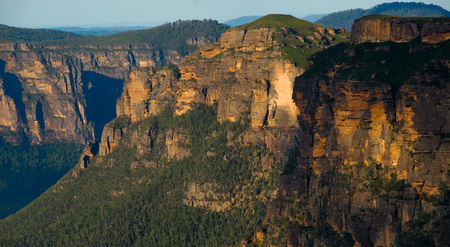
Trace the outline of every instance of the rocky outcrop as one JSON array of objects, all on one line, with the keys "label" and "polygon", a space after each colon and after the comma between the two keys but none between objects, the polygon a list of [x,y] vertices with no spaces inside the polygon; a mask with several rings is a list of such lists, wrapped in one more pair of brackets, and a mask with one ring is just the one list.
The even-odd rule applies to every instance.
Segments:
[{"label": "rocky outcrop", "polygon": [[146,68],[142,68],[133,71],[130,75],[130,79],[124,85],[122,96],[118,99],[116,108],[117,116],[125,115],[130,116],[133,123],[143,119],[151,115],[156,115],[164,108],[165,104],[164,99],[172,98],[171,91],[175,85],[178,76],[175,71],[167,69]]},{"label": "rocky outcrop", "polygon": [[[333,40],[335,35],[341,35],[342,31],[319,27],[301,29],[303,36],[299,34],[299,30],[284,28],[263,28],[246,30],[238,28],[228,30],[220,37],[220,42],[207,44],[197,52],[183,59],[179,68],[166,68],[162,69],[146,68],[137,69],[132,72],[129,80],[125,83],[122,95],[117,102],[117,116],[125,115],[134,123],[161,112],[168,105],[174,102],[174,115],[181,115],[187,112],[194,104],[203,103],[209,105],[218,104],[218,122],[237,122],[249,116],[252,128],[269,127],[289,128],[298,127],[297,118],[299,112],[292,97],[294,80],[305,70],[286,58],[286,53],[280,48],[286,42],[281,34],[290,35],[289,38],[297,40],[310,40],[307,46],[321,47],[324,40]],[[101,146],[107,146],[102,142]]]},{"label": "rocky outcrop", "polygon": [[21,132],[25,133],[27,138],[32,142],[44,142],[49,140],[62,139],[82,143],[92,138],[93,128],[86,118],[86,105],[83,99],[83,90],[81,82],[81,66],[80,62],[64,55],[56,54],[22,53],[2,53],[0,60],[0,75],[3,89],[0,97],[5,98],[2,110],[2,129],[6,130],[3,135],[12,138],[16,137],[20,143]]},{"label": "rocky outcrop", "polygon": [[187,138],[184,133],[186,132],[182,129],[172,128],[166,132],[165,137],[165,142],[167,150],[167,157],[168,161],[175,160],[179,160],[184,158],[185,157],[189,156],[189,149],[185,147],[189,142],[188,138]]},{"label": "rocky outcrop", "polygon": [[89,141],[85,148],[84,147],[83,153],[80,159],[79,164],[79,168],[82,169],[86,169],[89,165],[93,157],[96,156],[99,150],[99,143],[95,141]]},{"label": "rocky outcrop", "polygon": [[[123,81],[129,79],[131,71],[136,68],[155,67],[167,64],[178,64],[181,60],[181,54],[174,50],[162,51],[148,45],[83,45],[79,47],[67,46],[46,46],[35,44],[4,43],[0,45],[0,79],[2,83],[0,87],[1,105],[0,128],[2,139],[16,143],[27,141],[34,143],[48,142],[57,139],[84,143],[94,138],[99,139],[104,125],[116,116],[115,101],[122,94]],[[194,45],[200,45],[205,41],[199,40],[188,41]]]},{"label": "rocky outcrop", "polygon": [[[297,126],[296,118],[298,111],[291,97],[294,79],[303,72],[302,68],[296,67],[292,62],[285,60],[283,52],[278,49],[277,43],[272,41],[272,35],[280,29],[261,28],[249,30],[233,29],[226,32],[222,35],[219,43],[212,43],[204,46],[199,51],[184,59],[180,66],[179,80],[176,79],[176,71],[143,69],[132,72],[131,77],[124,87],[124,93],[118,102],[117,113],[131,116],[133,122],[143,119],[149,114],[157,114],[163,107],[157,103],[161,103],[163,98],[174,98],[176,102],[175,114],[179,115],[185,113],[193,103],[205,103],[211,105],[218,102],[219,112],[219,121],[238,121],[246,109],[250,106],[252,123],[252,127],[273,126]],[[270,51],[269,47],[276,47]]]},{"label": "rocky outcrop", "polygon": [[[448,72],[450,63],[448,59],[432,60],[433,54],[441,54],[445,49],[445,44],[438,45],[405,45],[391,46],[389,51],[404,52],[401,56],[416,56],[431,57],[416,67],[413,60],[402,66],[414,66],[416,70],[408,72],[403,79],[380,80],[381,75],[374,75],[375,67],[361,73],[373,61],[380,63],[374,56],[387,51],[381,46],[348,47],[338,53],[342,60],[324,55],[327,60],[336,59],[323,72],[313,66],[310,73],[301,76],[295,81],[294,97],[300,113],[298,118],[300,127],[299,143],[293,164],[286,166],[277,200],[270,205],[264,223],[250,242],[265,246],[302,246],[309,245],[320,246],[340,243],[340,246],[391,246],[396,241],[405,241],[413,235],[420,236],[421,240],[434,242],[438,246],[447,246],[450,226],[448,197],[450,153],[448,149],[450,124]],[[357,56],[363,51],[367,56],[363,59]],[[385,63],[393,62],[386,55]],[[387,78],[392,78],[390,72],[386,70]],[[437,73],[433,71],[447,71],[446,73]]]},{"label": "rocky outcrop", "polygon": [[119,145],[119,142],[122,138],[127,129],[119,128],[115,128],[112,126],[106,125],[103,130],[99,150],[99,155],[103,156],[109,153],[115,148]]},{"label": "rocky outcrop", "polygon": [[186,199],[183,199],[183,203],[188,206],[195,207],[209,208],[210,210],[218,212],[224,211],[230,208],[231,204],[230,202],[224,201],[225,196],[220,193],[216,193],[215,189],[218,185],[213,184],[209,183],[201,185],[194,182],[189,185],[189,189],[186,193]]},{"label": "rocky outcrop", "polygon": [[403,43],[411,41],[419,37],[421,38],[422,42],[429,43],[438,43],[450,39],[450,18],[433,18],[425,17],[421,18],[405,17],[377,16],[367,16],[359,19],[355,21],[352,27],[351,42],[357,44],[367,42],[383,42],[390,41]]}]

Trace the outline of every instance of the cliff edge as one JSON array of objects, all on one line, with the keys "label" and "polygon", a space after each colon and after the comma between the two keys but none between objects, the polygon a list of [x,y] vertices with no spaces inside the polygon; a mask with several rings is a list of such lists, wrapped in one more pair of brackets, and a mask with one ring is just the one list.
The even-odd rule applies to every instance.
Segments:
[{"label": "cliff edge", "polygon": [[383,42],[390,41],[403,43],[404,42],[409,42],[417,38],[426,43],[438,43],[450,39],[450,18],[446,17],[436,18],[438,17],[401,17],[378,15],[371,15],[356,20],[352,27],[352,33],[350,39],[353,44],[358,44],[366,42]]}]

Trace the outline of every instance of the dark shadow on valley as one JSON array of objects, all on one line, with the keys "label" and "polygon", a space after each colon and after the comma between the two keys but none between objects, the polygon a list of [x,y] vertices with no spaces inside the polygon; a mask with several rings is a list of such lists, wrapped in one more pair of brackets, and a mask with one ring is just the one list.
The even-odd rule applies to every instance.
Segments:
[{"label": "dark shadow on valley", "polygon": [[87,120],[94,123],[95,139],[100,140],[103,128],[106,124],[116,117],[116,105],[117,99],[122,95],[124,80],[108,77],[95,72],[87,71],[83,71],[82,74],[83,89],[86,99],[87,110],[86,112]]}]

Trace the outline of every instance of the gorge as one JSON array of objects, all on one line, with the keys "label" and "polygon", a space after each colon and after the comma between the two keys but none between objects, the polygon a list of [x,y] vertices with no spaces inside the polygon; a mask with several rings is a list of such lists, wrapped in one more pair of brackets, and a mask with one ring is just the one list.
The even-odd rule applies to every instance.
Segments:
[{"label": "gorge", "polygon": [[[121,58],[113,70],[97,67],[89,71],[89,64],[103,62],[93,51],[83,59],[69,59],[50,54],[29,61],[33,66],[19,66],[17,56],[35,56],[31,53],[17,53],[4,60],[2,79],[26,81],[21,87],[3,86],[1,109],[9,109],[0,122],[9,131],[29,129],[25,134],[31,141],[40,142],[56,137],[86,143],[97,135],[98,142],[89,142],[78,165],[40,197],[14,215],[0,221],[0,244],[5,245],[86,245],[90,244],[172,246],[180,245],[311,246],[448,246],[450,227],[450,135],[450,80],[450,18],[399,18],[387,16],[370,16],[356,20],[351,37],[343,30],[324,27],[284,15],[269,15],[251,23],[225,31],[217,42],[204,44],[199,50],[181,59],[179,65],[160,68],[142,66],[129,72],[133,61],[151,59],[121,51],[116,54]],[[97,98],[96,81],[112,74],[126,80],[123,85],[115,80],[105,81],[111,96],[119,98],[114,108],[103,117],[86,113],[86,105],[97,100],[110,107],[112,103]],[[106,124],[100,136],[87,118],[115,119]],[[48,73],[47,64],[61,69],[51,75],[52,83],[41,83],[38,76]],[[47,97],[51,92],[58,92],[58,97]],[[83,93],[83,102],[74,94]]]}]

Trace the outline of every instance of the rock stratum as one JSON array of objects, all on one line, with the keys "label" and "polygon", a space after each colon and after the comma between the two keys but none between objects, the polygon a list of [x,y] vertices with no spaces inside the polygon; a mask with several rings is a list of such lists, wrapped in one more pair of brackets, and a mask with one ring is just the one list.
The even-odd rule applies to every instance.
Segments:
[{"label": "rock stratum", "polygon": [[[450,155],[448,147],[450,126],[449,89],[449,38],[442,39],[443,35],[437,35],[435,40],[421,38],[424,43],[404,43],[415,38],[404,31],[411,27],[409,21],[405,26],[396,28],[397,32],[385,33],[376,31],[379,27],[399,22],[391,20],[364,19],[355,22],[351,40],[360,46],[336,46],[314,57],[311,69],[295,80],[294,97],[300,112],[299,116],[300,134],[295,161],[282,176],[278,200],[270,205],[263,224],[249,243],[265,246],[321,246],[325,245],[350,246],[448,246],[450,227],[449,215],[450,205],[449,197]],[[441,28],[443,23],[448,23],[448,19],[439,19],[439,23],[422,23],[423,28],[437,25],[437,29],[431,33],[437,33],[449,27]],[[382,43],[378,44],[360,43],[364,40],[373,42],[394,41],[399,43]],[[370,39],[362,30],[372,30]]]},{"label": "rock stratum", "polygon": [[[90,40],[78,39],[63,45],[42,43],[0,43],[0,112],[0,130],[2,138],[6,141],[14,143],[39,143],[50,142],[57,139],[64,141],[71,141],[84,144],[95,138],[99,139],[104,125],[115,117],[115,101],[122,94],[123,81],[128,79],[131,71],[136,68],[145,67],[156,67],[169,64],[179,64],[182,57],[191,49],[198,47],[211,40],[215,41],[218,37],[214,37],[216,30],[212,31],[206,28],[200,33],[196,30],[192,31],[191,37],[186,40],[177,40],[167,45],[149,44],[121,44],[119,39],[117,44],[109,44],[89,45]],[[114,43],[114,34],[109,42],[107,37],[102,37],[102,42]],[[139,31],[133,31],[131,35],[140,36]],[[181,21],[176,25],[184,25]],[[196,29],[194,24],[190,27]],[[121,34],[123,38],[129,38]]]},{"label": "rock stratum", "polygon": [[408,17],[400,17],[376,15],[360,18],[354,22],[352,28],[351,42],[357,44],[367,42],[384,42],[388,41],[399,42],[409,42],[417,38],[426,43],[438,43],[450,39],[450,23],[449,18],[417,17],[418,18]]},{"label": "rock stratum", "polygon": [[[43,195],[18,213],[0,222],[0,243],[7,245],[63,245],[105,243],[112,245],[160,245],[330,246],[448,246],[450,226],[450,123],[450,56],[450,42],[446,40],[404,42],[405,38],[382,43],[339,43],[349,36],[343,31],[310,24],[286,16],[270,15],[250,24],[225,31],[218,42],[206,44],[198,51],[184,58],[179,66],[160,68],[139,68],[132,71],[116,104],[117,118],[105,125],[100,143],[92,142],[85,148],[80,164]],[[372,23],[359,22],[363,31],[373,27]]]},{"label": "rock stratum", "polygon": [[[218,111],[217,120],[222,123],[239,121],[244,116],[250,118],[250,127],[255,128],[285,128],[298,129],[297,118],[299,111],[294,102],[292,96],[295,78],[304,72],[305,68],[297,64],[287,56],[286,50],[282,48],[287,46],[302,50],[307,54],[322,48],[328,47],[337,40],[344,41],[348,34],[342,30],[336,30],[312,24],[312,27],[292,28],[279,27],[267,28],[248,28],[244,27],[232,29],[221,35],[220,42],[206,44],[197,52],[183,59],[178,69],[164,69],[146,68],[138,69],[132,72],[129,80],[125,83],[122,96],[118,100],[116,110],[118,116],[125,116],[131,119],[131,123],[135,123],[153,115],[159,114],[169,102],[174,102],[174,115],[178,116],[184,114],[196,104],[217,105]],[[112,129],[107,125],[101,140],[100,154],[110,153],[111,147],[116,145],[110,140],[117,140],[116,130]]]}]

